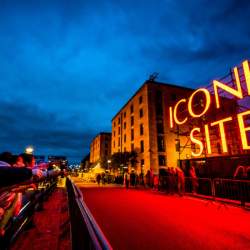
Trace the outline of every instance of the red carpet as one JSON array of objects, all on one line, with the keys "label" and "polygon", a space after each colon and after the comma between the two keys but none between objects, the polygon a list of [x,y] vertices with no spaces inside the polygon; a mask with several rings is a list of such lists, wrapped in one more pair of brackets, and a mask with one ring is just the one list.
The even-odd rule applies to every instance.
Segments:
[{"label": "red carpet", "polygon": [[169,196],[150,191],[131,190],[126,190],[122,188],[87,188],[81,188],[83,193],[84,199],[96,220],[115,250],[152,249],[196,249],[250,249],[250,213],[239,208],[228,206],[221,206],[216,203],[185,197]]}]

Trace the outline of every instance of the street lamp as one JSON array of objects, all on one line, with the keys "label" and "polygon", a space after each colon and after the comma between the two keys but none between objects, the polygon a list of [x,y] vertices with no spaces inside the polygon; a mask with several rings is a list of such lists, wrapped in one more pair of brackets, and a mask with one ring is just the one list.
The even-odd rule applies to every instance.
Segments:
[{"label": "street lamp", "polygon": [[31,146],[29,146],[25,148],[25,153],[29,154],[33,154],[34,150],[35,149]]},{"label": "street lamp", "polygon": [[108,170],[110,170],[110,166],[111,160],[109,160],[111,159],[107,160],[108,166]]}]

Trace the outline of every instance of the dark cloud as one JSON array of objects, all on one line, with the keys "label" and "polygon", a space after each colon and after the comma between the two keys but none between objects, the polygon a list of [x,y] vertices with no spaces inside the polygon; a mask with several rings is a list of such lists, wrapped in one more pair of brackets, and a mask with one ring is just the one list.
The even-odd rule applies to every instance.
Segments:
[{"label": "dark cloud", "polygon": [[0,151],[4,151],[8,150],[17,153],[23,151],[26,146],[31,145],[35,146],[37,154],[63,154],[67,155],[69,159],[76,158],[81,159],[82,156],[88,152],[90,141],[97,132],[93,129],[80,129],[75,126],[75,118],[62,120],[62,118],[54,114],[46,112],[40,109],[33,104],[19,101],[18,102],[2,101],[0,103],[0,118],[1,130],[0,139],[1,143],[0,147]]}]

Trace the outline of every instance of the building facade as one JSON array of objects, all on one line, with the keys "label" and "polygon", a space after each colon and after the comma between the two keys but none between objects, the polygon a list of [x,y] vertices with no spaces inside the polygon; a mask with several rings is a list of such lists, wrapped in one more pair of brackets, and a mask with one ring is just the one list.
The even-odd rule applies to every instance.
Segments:
[{"label": "building facade", "polygon": [[106,132],[102,132],[96,136],[92,141],[90,147],[90,164],[94,164],[98,162],[102,162],[106,161],[110,158],[111,154],[111,133]]},{"label": "building facade", "polygon": [[[177,98],[186,97],[193,91],[193,89],[151,81],[146,81],[142,86],[121,109],[112,120],[112,154],[117,152],[136,151],[138,154],[137,164],[136,169],[137,173],[145,173],[151,168],[155,174],[159,174],[159,169],[168,167],[166,166],[176,167],[177,163],[181,156],[176,149],[176,133],[170,128],[169,123],[168,107],[172,105],[176,102]],[[190,148],[186,148],[182,153],[182,157],[190,154]],[[180,137],[180,143],[184,145],[186,138]]]}]

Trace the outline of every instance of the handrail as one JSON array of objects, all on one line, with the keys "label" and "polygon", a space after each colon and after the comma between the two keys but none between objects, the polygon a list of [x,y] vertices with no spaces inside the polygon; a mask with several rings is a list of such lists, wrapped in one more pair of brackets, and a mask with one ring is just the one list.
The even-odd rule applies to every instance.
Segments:
[{"label": "handrail", "polygon": [[[88,240],[90,241],[88,245],[90,250],[91,249],[100,250],[104,249],[107,250],[111,250],[113,249],[104,234],[101,229],[98,225],[83,199],[83,196],[79,188],[75,185],[71,179],[67,178],[67,184],[68,196],[70,192],[70,190],[68,189],[72,188],[74,193],[74,197],[68,197],[72,199],[70,203],[72,203],[68,205],[73,206],[72,202],[75,202],[80,212],[81,218],[77,219],[80,220],[81,219],[84,223],[86,227],[87,231],[89,235]],[[73,223],[77,223],[77,222],[72,220],[74,215],[70,214],[71,220],[71,227],[78,226],[80,221],[78,221],[78,225]],[[72,243],[72,250],[76,249],[78,250],[83,248],[83,246],[80,246],[74,247]],[[75,235],[71,235],[71,239],[74,240],[76,236]],[[72,230],[73,232],[74,228],[72,228],[71,232]]]}]

